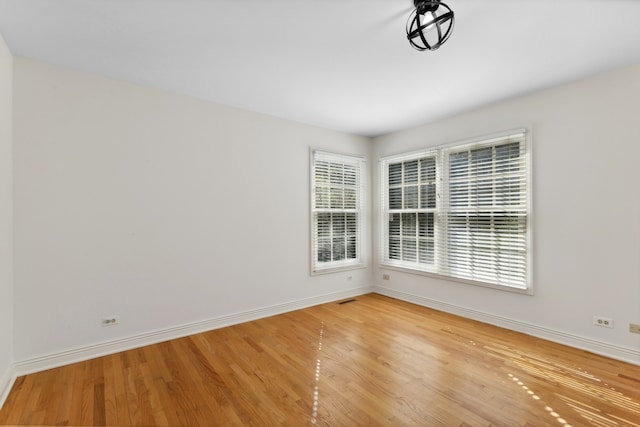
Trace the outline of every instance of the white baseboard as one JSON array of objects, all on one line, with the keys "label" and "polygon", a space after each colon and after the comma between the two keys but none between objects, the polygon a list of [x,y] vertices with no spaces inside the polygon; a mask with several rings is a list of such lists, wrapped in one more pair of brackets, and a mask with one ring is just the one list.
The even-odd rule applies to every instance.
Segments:
[{"label": "white baseboard", "polygon": [[10,365],[4,373],[0,377],[0,409],[2,408],[14,384],[17,377],[15,370],[13,365]]},{"label": "white baseboard", "polygon": [[463,307],[379,286],[374,286],[373,292],[408,302],[471,319],[523,333],[550,341],[587,351],[636,365],[640,365],[640,350],[628,348],[607,343],[552,329],[530,324],[516,320],[494,315]]},{"label": "white baseboard", "polygon": [[205,320],[119,339],[76,348],[57,353],[42,356],[19,361],[14,364],[14,377],[28,374],[66,365],[144,346],[220,328],[300,309],[316,305],[373,292],[373,287],[362,287],[345,291],[332,293],[274,305],[236,314],[227,315]]}]

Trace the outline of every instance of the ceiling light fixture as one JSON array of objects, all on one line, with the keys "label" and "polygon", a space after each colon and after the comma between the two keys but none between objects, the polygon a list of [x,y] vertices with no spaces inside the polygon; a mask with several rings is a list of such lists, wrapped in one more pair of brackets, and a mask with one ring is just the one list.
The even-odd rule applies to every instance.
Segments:
[{"label": "ceiling light fixture", "polygon": [[450,37],[454,24],[454,12],[444,3],[439,0],[432,1],[420,0],[414,0],[415,9],[409,17],[406,27],[407,38],[412,47],[420,51],[437,49]]}]

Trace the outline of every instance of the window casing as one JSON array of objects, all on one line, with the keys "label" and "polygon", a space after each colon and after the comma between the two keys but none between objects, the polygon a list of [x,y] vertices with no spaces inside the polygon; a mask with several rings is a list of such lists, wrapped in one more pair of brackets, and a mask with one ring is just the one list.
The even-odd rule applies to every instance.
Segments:
[{"label": "window casing", "polygon": [[380,162],[381,174],[381,262],[382,266],[406,269],[435,274],[467,282],[506,289],[530,292],[530,174],[528,142],[526,132],[522,131],[476,141],[432,148],[419,152],[383,158]]},{"label": "window casing", "polygon": [[312,259],[312,273],[328,272],[337,269],[355,268],[365,266],[362,252],[365,216],[363,211],[364,203],[364,178],[365,162],[362,158],[319,151],[312,151],[311,184]]}]

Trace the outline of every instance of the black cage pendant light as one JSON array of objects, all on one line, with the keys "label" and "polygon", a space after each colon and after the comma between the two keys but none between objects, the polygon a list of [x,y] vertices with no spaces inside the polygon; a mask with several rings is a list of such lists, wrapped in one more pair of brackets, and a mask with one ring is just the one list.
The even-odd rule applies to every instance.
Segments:
[{"label": "black cage pendant light", "polygon": [[420,51],[437,49],[450,37],[454,24],[454,12],[444,3],[438,0],[431,1],[419,0],[414,0],[415,9],[411,14],[407,22],[406,29],[407,37],[412,47]]}]

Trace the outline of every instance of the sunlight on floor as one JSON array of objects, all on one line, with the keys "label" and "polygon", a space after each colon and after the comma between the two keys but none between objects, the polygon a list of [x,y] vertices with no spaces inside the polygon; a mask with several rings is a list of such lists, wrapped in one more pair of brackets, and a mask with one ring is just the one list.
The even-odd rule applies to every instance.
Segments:
[{"label": "sunlight on floor", "polygon": [[[540,397],[531,390],[522,382],[516,377],[511,374],[508,374],[511,379],[515,382],[528,394],[535,400],[540,401]],[[564,419],[549,406],[545,406],[545,410],[553,417],[557,419],[560,424],[565,427],[573,427],[568,423]],[[544,404],[543,402],[540,403]]]},{"label": "sunlight on floor", "polygon": [[[315,378],[315,383],[313,401],[313,408],[311,421],[314,425],[317,420],[319,401],[319,384],[321,368],[321,360],[319,356],[316,363]],[[324,324],[322,321],[319,335],[318,348],[319,354],[322,350],[323,337],[324,329]]]},{"label": "sunlight on floor", "polygon": [[[608,408],[619,408],[628,413],[637,414],[640,420],[640,403],[630,398],[595,376],[579,368],[569,366],[543,358],[522,353],[516,349],[498,345],[484,347],[491,353],[506,357],[523,372],[559,385],[567,389],[567,393],[560,393],[556,392],[548,398],[554,400],[559,399],[568,408],[585,420],[592,426],[603,427],[640,427],[640,423],[614,415]],[[528,394],[535,400],[540,401],[547,413],[554,418],[564,427],[571,426],[551,406],[544,403],[543,398],[530,389],[519,379],[510,373],[509,377]],[[576,393],[583,398],[576,400]],[[573,398],[566,395],[573,394]]]}]

